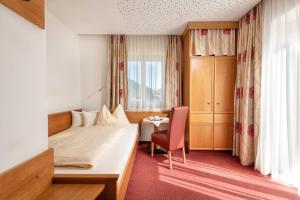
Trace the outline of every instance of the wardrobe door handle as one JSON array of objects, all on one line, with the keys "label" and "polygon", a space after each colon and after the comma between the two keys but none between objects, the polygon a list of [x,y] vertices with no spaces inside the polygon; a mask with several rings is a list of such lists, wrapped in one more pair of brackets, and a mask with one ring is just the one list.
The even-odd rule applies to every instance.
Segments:
[{"label": "wardrobe door handle", "polygon": [[221,103],[218,102],[215,104],[219,105]]},{"label": "wardrobe door handle", "polygon": [[207,102],[208,105],[210,105],[210,102]]}]

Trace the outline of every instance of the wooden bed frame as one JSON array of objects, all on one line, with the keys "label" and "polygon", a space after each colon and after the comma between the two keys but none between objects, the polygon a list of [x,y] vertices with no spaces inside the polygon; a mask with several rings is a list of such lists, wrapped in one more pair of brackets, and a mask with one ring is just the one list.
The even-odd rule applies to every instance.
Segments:
[{"label": "wooden bed frame", "polygon": [[[105,190],[101,195],[100,199],[111,200],[124,200],[125,196],[131,173],[138,146],[139,137],[137,140],[132,150],[131,155],[126,165],[125,172],[121,177],[120,174],[54,174],[53,179],[53,183],[72,183],[76,184],[83,183],[105,184]],[[71,111],[62,112],[48,115],[48,135],[50,136],[60,132],[67,129],[71,127],[72,121]],[[78,112],[82,109],[77,109]]]}]

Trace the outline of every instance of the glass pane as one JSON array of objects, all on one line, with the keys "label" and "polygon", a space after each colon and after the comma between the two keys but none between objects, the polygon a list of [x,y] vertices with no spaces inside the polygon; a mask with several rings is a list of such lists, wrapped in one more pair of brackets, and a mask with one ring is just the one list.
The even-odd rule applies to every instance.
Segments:
[{"label": "glass pane", "polygon": [[146,61],[145,65],[146,69],[145,71],[146,75],[145,96],[145,100],[144,105],[148,105],[148,108],[161,108],[162,106],[162,63],[159,61]]},{"label": "glass pane", "polygon": [[129,108],[138,108],[142,107],[142,91],[141,70],[141,62],[139,61],[129,61],[128,64],[128,104]]}]

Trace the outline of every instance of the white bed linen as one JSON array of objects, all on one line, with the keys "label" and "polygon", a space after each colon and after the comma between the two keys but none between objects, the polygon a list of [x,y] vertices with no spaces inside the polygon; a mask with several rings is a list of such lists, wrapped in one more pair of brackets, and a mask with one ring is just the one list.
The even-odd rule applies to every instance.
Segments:
[{"label": "white bed linen", "polygon": [[92,167],[101,155],[101,153],[106,147],[110,145],[113,141],[119,134],[118,133],[123,129],[113,127],[101,126],[93,126],[89,127],[74,127],[55,135],[49,137],[49,147],[54,149],[54,166],[73,167],[77,167],[88,168]]},{"label": "white bed linen", "polygon": [[127,162],[130,157],[138,136],[138,124],[131,124],[121,128],[117,135],[114,139],[112,143],[103,149],[99,158],[93,166],[92,168],[86,169],[82,169],[55,167],[54,174],[118,174],[122,175],[125,169]]}]

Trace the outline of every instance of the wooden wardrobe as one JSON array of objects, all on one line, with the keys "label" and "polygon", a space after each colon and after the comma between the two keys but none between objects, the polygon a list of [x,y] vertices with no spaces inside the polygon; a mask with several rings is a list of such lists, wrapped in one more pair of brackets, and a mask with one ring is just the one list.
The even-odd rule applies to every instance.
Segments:
[{"label": "wooden wardrobe", "polygon": [[[234,90],[236,78],[236,56],[193,56],[191,50],[189,26],[184,34],[183,49],[184,62],[183,79],[183,104],[189,106],[190,108],[186,131],[186,144],[189,150],[232,150],[232,139],[234,129],[233,125],[234,115]],[[226,29],[229,26],[238,26],[238,24],[233,22],[230,24],[223,23]],[[200,26],[207,25],[204,23],[200,23]],[[214,27],[217,25],[208,23],[209,24]]]}]

